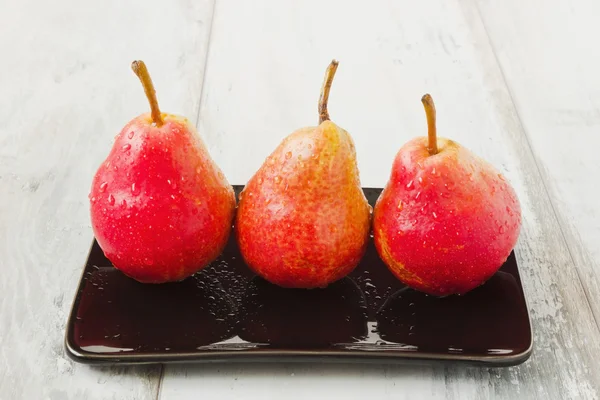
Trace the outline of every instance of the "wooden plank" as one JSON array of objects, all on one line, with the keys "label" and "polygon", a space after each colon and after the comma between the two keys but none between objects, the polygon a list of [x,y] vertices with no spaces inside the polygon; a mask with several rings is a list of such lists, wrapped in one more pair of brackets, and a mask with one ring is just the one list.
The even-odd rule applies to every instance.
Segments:
[{"label": "wooden plank", "polygon": [[123,368],[93,368],[73,363],[63,352],[63,339],[66,320],[92,237],[87,198],[93,174],[112,146],[112,139],[127,121],[148,109],[141,85],[130,69],[130,62],[139,57],[147,62],[157,88],[160,103],[164,110],[197,117],[213,4],[211,0],[149,3],[141,0],[126,2],[115,0],[92,2],[65,0],[47,2],[6,0],[2,2],[3,20],[0,33],[0,161],[0,399],[156,399],[161,367]]},{"label": "wooden plank", "polygon": [[[530,307],[536,344],[533,359],[519,367],[497,370],[442,367],[303,365],[167,367],[160,397],[167,399],[237,394],[245,398],[302,398],[315,392],[324,397],[376,398],[596,398],[600,380],[598,354],[600,346],[592,313],[524,131],[475,4],[458,0],[437,2],[371,1],[368,8],[351,2],[332,1],[283,2],[263,0],[250,3],[223,1],[217,3],[200,114],[199,126],[215,158],[232,183],[244,183],[285,135],[300,127],[317,123],[316,103],[324,69],[333,56],[341,61],[330,99],[331,118],[350,131],[355,139],[363,186],[385,185],[393,156],[399,147],[413,136],[425,134],[425,120],[419,98],[426,91],[432,93],[437,103],[440,134],[457,140],[496,165],[513,182],[522,202],[524,219],[520,241],[516,250]],[[506,14],[497,24],[510,23],[511,17]]]},{"label": "wooden plank", "polygon": [[[527,138],[535,154],[536,162],[561,227],[561,233],[567,243],[595,316],[596,324],[600,324],[600,209],[598,206],[600,166],[598,159],[600,115],[600,59],[596,50],[600,29],[597,22],[600,17],[600,3],[594,0],[546,1],[521,2],[517,0],[500,2],[478,1],[482,16],[487,25],[491,43],[496,50],[498,59],[512,96],[517,105]],[[500,25],[497,21],[510,18],[512,24]]]}]

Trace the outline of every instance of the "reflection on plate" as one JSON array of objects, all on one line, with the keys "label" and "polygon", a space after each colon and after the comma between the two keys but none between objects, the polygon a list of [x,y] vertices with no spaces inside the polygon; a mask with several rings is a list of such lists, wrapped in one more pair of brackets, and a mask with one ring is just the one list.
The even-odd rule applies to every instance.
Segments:
[{"label": "reflection on plate", "polygon": [[525,351],[530,344],[528,338],[529,326],[525,304],[520,300],[520,289],[514,276],[508,273],[499,271],[485,284],[462,296],[435,297],[407,288],[402,289],[391,296],[377,313],[377,325],[380,337],[386,341],[414,346],[422,351],[474,354],[480,353],[497,354],[511,354]]},{"label": "reflection on plate", "polygon": [[239,327],[239,336],[249,342],[264,343],[283,348],[312,348],[326,347],[334,344],[359,340],[367,335],[367,318],[365,300],[358,286],[350,278],[345,278],[328,286],[324,289],[283,289],[256,276],[250,283],[243,297],[240,315],[242,316]]},{"label": "reflection on plate", "polygon": [[83,350],[91,352],[129,352],[180,351],[217,342],[233,335],[233,323],[236,319],[235,307],[221,286],[207,275],[198,274],[181,282],[161,285],[141,284],[125,276],[119,271],[111,267],[96,269],[87,280],[74,324],[74,333]]},{"label": "reflection on plate", "polygon": [[[66,342],[67,353],[77,361],[89,363],[118,363],[245,360],[286,360],[409,361],[417,358],[431,360],[458,360],[483,363],[487,365],[511,365],[525,361],[530,354],[531,334],[528,315],[515,257],[511,255],[500,271],[483,286],[461,297],[434,298],[405,288],[389,271],[379,257],[371,240],[364,257],[350,276],[323,289],[303,290],[278,288],[255,276],[245,264],[232,234],[223,254],[205,269],[182,282],[159,285],[140,284],[113,268],[96,243],[92,246],[68,323]],[[381,189],[364,189],[368,200],[373,206]]]}]

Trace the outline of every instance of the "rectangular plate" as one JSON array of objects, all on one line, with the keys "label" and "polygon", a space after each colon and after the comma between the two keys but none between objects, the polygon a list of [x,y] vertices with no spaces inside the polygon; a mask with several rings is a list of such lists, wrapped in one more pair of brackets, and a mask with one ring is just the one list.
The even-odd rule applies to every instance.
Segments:
[{"label": "rectangular plate", "polygon": [[[78,289],[67,326],[66,351],[75,361],[86,363],[123,364],[179,362],[252,361],[334,361],[371,362],[460,361],[491,366],[508,366],[522,363],[530,356],[532,345],[530,321],[514,253],[487,283],[463,296],[432,297],[405,287],[388,270],[379,257],[372,241],[359,265],[349,276],[323,289],[304,290],[279,288],[255,276],[244,263],[232,234],[222,255],[202,271],[181,282],[158,285],[141,284],[125,276],[111,265],[96,242],[92,246]],[[367,188],[364,193],[373,206],[382,189]],[[243,188],[236,185],[236,194]]]}]

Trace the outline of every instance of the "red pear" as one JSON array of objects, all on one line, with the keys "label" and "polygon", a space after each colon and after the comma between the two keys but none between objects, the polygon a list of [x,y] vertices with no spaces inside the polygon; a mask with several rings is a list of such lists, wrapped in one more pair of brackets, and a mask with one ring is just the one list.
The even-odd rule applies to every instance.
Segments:
[{"label": "red pear", "polygon": [[435,107],[430,96],[426,94],[422,99],[427,115],[429,135],[413,139],[402,147],[395,157],[390,178],[375,207],[373,227],[375,244],[381,257],[395,276],[408,286],[433,295],[463,294],[485,282],[503,265],[516,243],[521,225],[521,210],[515,191],[502,175],[491,165],[457,143],[447,139],[436,137]]},{"label": "red pear", "polygon": [[113,265],[127,275],[141,282],[158,283],[181,280],[200,270],[220,254],[229,237],[235,209],[235,198],[233,189],[212,159],[194,127],[186,118],[160,112],[151,79],[143,62],[135,61],[131,66],[142,82],[151,106],[152,113],[140,115],[128,123],[116,137],[112,150],[95,175],[90,195],[92,227],[99,245]]},{"label": "red pear", "polygon": [[269,281],[282,287],[303,288],[323,287],[342,278],[354,269],[365,252],[369,234],[371,209],[361,188],[354,144],[349,134],[330,120],[327,110],[327,99],[338,61],[333,61],[328,68],[322,90],[319,105],[320,118],[319,126],[299,129],[285,138],[250,180],[241,195],[236,220],[236,232],[240,249],[246,263],[258,274]]}]

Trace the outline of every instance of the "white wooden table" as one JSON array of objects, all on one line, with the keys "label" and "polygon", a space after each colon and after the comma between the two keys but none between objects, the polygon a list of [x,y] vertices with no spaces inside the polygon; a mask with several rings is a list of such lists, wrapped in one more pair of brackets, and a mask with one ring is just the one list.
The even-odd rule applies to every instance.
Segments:
[{"label": "white wooden table", "polygon": [[[0,0],[0,329],[0,399],[279,399],[330,398],[353,399],[486,399],[595,399],[600,395],[600,96],[600,3],[596,0],[475,0],[277,1],[191,0],[163,1]],[[62,350],[65,322],[92,236],[87,196],[93,174],[110,149],[113,137],[128,120],[148,109],[141,87],[128,66],[133,59],[145,59],[153,76],[162,109],[197,119],[197,125],[213,156],[233,184],[244,184],[280,140],[294,129],[317,122],[316,103],[324,69],[333,56],[341,61],[329,104],[332,118],[355,137],[363,186],[381,186],[386,182],[396,149],[413,136],[425,134],[425,120],[419,96],[428,91],[436,98],[440,134],[457,140],[496,165],[514,184],[522,203],[524,220],[517,253],[533,323],[535,346],[532,358],[521,366],[503,369],[484,369],[459,366],[269,365],[194,365],[129,368],[96,368],[72,363]]]}]

